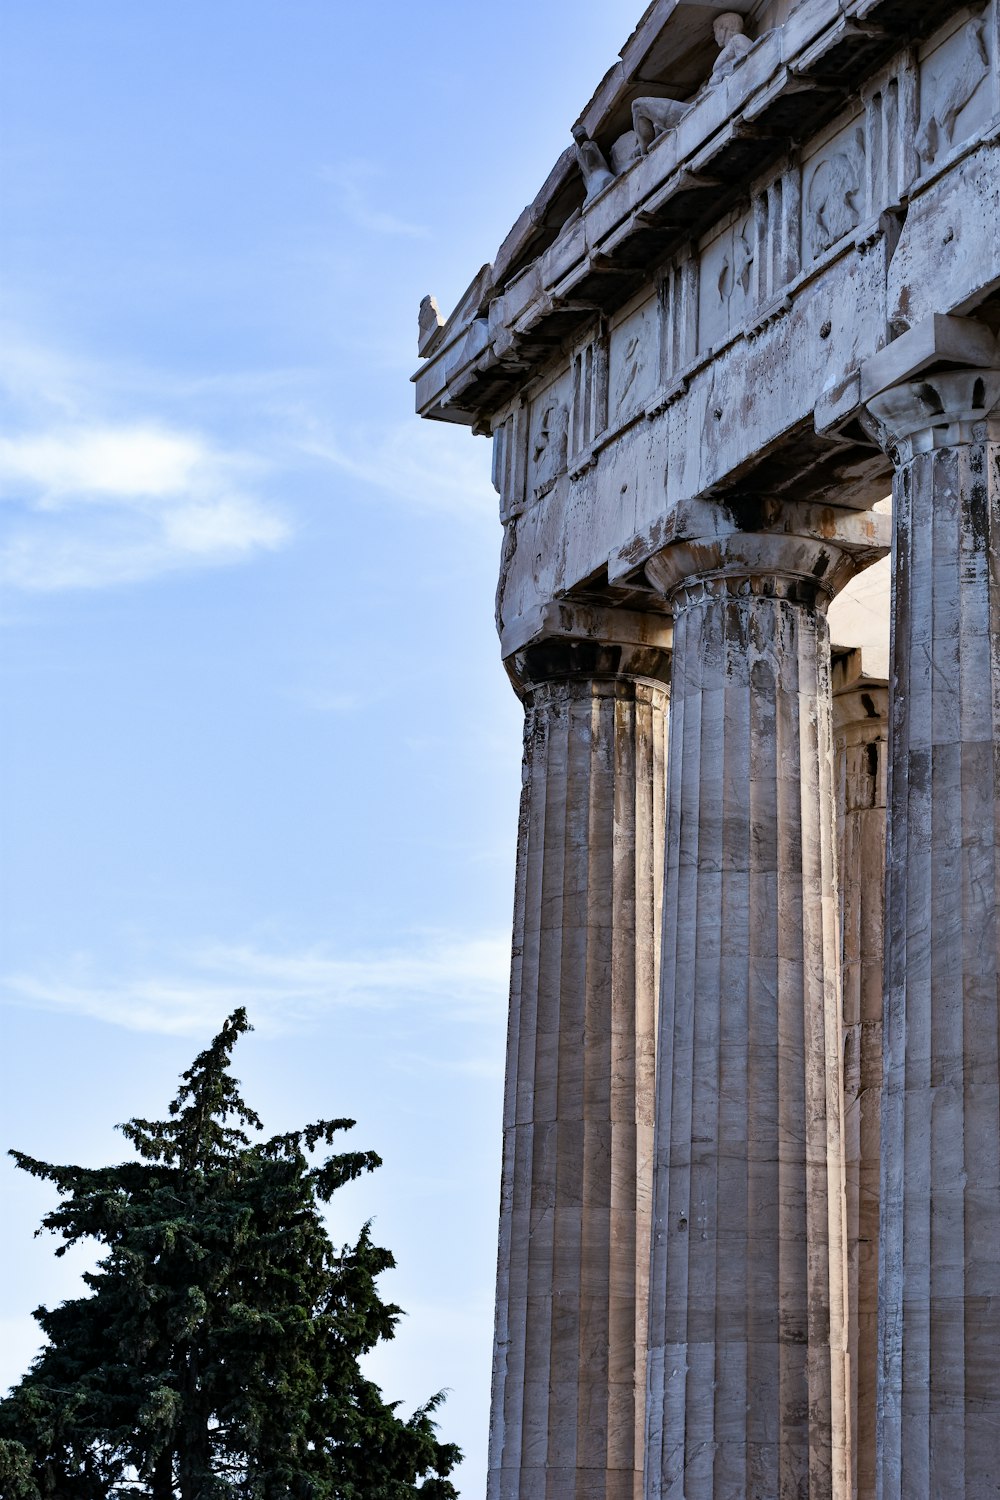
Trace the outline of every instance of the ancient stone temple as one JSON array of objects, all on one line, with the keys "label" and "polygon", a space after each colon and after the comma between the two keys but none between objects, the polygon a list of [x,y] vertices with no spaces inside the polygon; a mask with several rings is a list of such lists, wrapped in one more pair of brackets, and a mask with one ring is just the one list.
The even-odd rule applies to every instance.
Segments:
[{"label": "ancient stone temple", "polygon": [[[1000,859],[1000,4],[946,0],[655,0],[576,122],[547,180],[447,320],[427,298],[420,311],[419,413],[491,435],[503,534],[497,612],[503,660],[526,711],[507,1064],[489,1500],[986,1500],[1000,1496]],[[877,642],[891,612],[891,654]]]}]

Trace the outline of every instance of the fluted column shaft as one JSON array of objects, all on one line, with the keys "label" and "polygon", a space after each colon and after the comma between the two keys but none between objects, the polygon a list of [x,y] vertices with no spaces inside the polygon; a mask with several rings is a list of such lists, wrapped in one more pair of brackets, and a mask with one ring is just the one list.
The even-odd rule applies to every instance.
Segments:
[{"label": "fluted column shaft", "polygon": [[880,1100],[882,1081],[883,955],[888,727],[888,684],[864,677],[858,651],[834,663],[834,710],[841,902],[846,1187],[851,1429],[853,1434],[854,1492],[858,1500],[876,1500],[876,1417],[880,1139]]},{"label": "fluted column shaft", "polygon": [[1000,831],[1000,367],[920,371],[869,402],[896,464],[887,928],[880,1313],[881,1362],[879,1456],[880,1500],[986,1500],[1000,1494],[1000,1007],[998,1003],[998,850]]},{"label": "fluted column shaft", "polygon": [[673,601],[675,628],[670,733],[651,1293],[646,1496],[655,1500],[847,1500],[849,1479],[838,907],[828,599],[854,570],[849,555],[819,538],[773,534],[697,540],[660,556],[646,571]]},{"label": "fluted column shaft", "polygon": [[514,671],[526,713],[513,940],[489,1488],[489,1500],[634,1500],[641,1495],[659,923],[661,900],[668,653],[658,646],[550,640],[519,654]]}]

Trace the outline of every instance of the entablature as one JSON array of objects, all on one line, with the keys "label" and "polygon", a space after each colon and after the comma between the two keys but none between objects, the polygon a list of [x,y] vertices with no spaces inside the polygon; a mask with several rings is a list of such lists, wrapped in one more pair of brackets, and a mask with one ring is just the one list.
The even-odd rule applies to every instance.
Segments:
[{"label": "entablature", "polygon": [[[640,291],[692,258],[692,249],[720,239],[727,221],[747,220],[732,243],[728,269],[734,284],[751,279],[735,297],[763,327],[783,313],[796,284],[847,234],[862,240],[899,233],[884,215],[900,214],[916,184],[937,172],[953,147],[962,117],[996,118],[997,7],[922,0],[806,0],[758,39],[728,74],[697,94],[679,120],[586,201],[574,147],[564,152],[538,197],[521,216],[492,265],[483,267],[452,316],[421,338],[426,362],[415,377],[419,413],[491,431],[492,419],[594,323],[610,317]],[[712,64],[711,21],[724,7],[656,0],[577,123],[583,135],[609,158],[637,92],[683,90]],[[783,11],[739,2],[728,7],[761,24]],[[718,330],[708,326],[697,333],[695,355],[705,353]],[[943,68],[932,59],[946,45],[954,55]]]}]

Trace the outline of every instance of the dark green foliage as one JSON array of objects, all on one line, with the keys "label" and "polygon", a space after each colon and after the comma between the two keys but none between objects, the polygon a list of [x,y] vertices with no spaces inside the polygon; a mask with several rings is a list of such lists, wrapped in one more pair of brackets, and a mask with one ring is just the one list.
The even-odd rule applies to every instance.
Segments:
[{"label": "dark green foliage", "polygon": [[372,1152],[333,1154],[312,1166],[312,1153],[354,1122],[332,1119],[268,1141],[254,1140],[261,1122],[242,1100],[229,1068],[232,1048],[249,1023],[240,1009],[186,1073],[167,1121],[132,1120],[121,1128],[142,1160],[100,1169],[55,1166],[12,1152],[21,1168],[56,1185],[61,1200],[42,1225],[62,1237],[58,1255],[80,1240],[93,1239],[108,1249],[97,1270],[85,1277],[91,1294],[35,1314],[50,1342],[0,1408],[0,1495],[5,1500],[108,1500],[111,1496],[176,1500],[452,1500],[456,1492],[447,1478],[461,1454],[436,1439],[432,1418],[439,1396],[405,1421],[358,1368],[362,1356],[394,1332],[400,1309],[380,1301],[375,1279],[394,1264],[391,1254],[373,1243],[366,1225],[354,1246],[335,1251],[318,1208],[342,1185],[381,1164]]}]

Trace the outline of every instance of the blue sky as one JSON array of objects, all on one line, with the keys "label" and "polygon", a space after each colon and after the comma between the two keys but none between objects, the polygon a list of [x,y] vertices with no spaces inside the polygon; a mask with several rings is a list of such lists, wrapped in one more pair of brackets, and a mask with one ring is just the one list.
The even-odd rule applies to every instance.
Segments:
[{"label": "blue sky", "polygon": [[[181,1070],[237,1003],[258,1025],[237,1056],[248,1096],[276,1131],[330,1112],[357,1116],[356,1144],[383,1154],[383,1171],[339,1195],[333,1233],[347,1239],[368,1215],[400,1263],[384,1290],[409,1311],[396,1342],[375,1363],[387,1395],[411,1405],[446,1385],[442,1432],[466,1448],[462,1493],[484,1493],[507,961],[520,755],[520,711],[500,668],[491,612],[500,537],[486,442],[412,417],[417,303],[428,290],[450,308],[569,141],[569,124],[636,21],[639,6],[512,0],[500,10],[452,3],[366,7],[312,0],[0,0],[0,1001],[4,1036],[0,1142],[55,1160],[105,1161],[124,1154],[115,1123],[165,1106]],[[1,1170],[0,1386],[17,1379],[37,1345],[29,1309],[73,1293],[83,1257],[58,1262],[32,1234],[49,1196],[7,1164]]]}]

